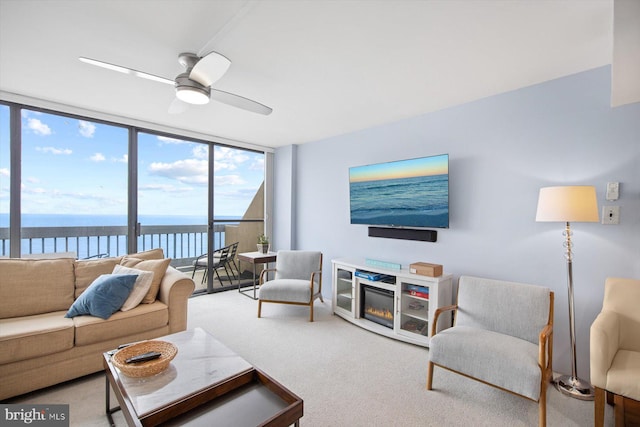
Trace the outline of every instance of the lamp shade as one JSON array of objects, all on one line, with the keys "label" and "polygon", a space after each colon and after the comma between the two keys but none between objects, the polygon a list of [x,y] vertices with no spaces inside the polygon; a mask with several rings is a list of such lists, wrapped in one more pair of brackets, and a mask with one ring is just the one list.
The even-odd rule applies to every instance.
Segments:
[{"label": "lamp shade", "polygon": [[599,218],[595,186],[557,186],[555,187],[545,187],[540,189],[537,208],[536,221],[541,222],[598,222]]}]

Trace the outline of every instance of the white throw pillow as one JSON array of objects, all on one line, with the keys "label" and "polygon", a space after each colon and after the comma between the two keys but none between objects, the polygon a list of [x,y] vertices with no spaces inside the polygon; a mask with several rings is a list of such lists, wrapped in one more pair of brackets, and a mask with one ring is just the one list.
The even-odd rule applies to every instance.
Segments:
[{"label": "white throw pillow", "polygon": [[153,280],[154,273],[151,271],[145,271],[127,267],[120,265],[116,265],[113,271],[113,274],[137,274],[138,276],[131,293],[120,309],[122,311],[128,311],[138,306],[146,295],[150,288]]}]

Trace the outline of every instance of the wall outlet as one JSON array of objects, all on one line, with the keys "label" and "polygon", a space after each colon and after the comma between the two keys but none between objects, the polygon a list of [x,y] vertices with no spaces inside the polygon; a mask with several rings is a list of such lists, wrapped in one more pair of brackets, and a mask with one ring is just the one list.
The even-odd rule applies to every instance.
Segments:
[{"label": "wall outlet", "polygon": [[602,224],[615,225],[619,224],[620,218],[620,206],[603,206],[602,209],[602,221],[601,219]]}]

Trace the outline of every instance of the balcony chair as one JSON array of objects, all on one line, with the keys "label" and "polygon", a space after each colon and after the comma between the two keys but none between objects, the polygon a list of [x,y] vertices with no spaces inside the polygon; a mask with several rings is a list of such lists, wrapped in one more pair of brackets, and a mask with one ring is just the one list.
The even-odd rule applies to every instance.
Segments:
[{"label": "balcony chair", "polygon": [[[429,357],[426,389],[431,390],[435,365],[505,391],[536,401],[539,405],[539,426],[546,426],[546,391],[552,375],[553,304],[554,294],[548,288],[518,283],[463,276],[459,279],[457,304],[435,310],[432,326],[432,337],[429,343]],[[454,326],[437,333],[437,321],[440,315],[453,310],[455,314]]]},{"label": "balcony chair", "polygon": [[[236,261],[237,254],[239,242],[234,242],[236,243],[231,244],[228,258],[228,263],[229,269],[233,275],[234,279],[240,280],[240,271]],[[236,272],[239,274],[236,276]]]},{"label": "balcony chair", "polygon": [[[236,278],[229,270],[231,261],[230,256],[232,244],[214,251],[213,256],[213,260],[214,262],[212,268],[222,286],[223,282],[218,272],[219,269],[224,269],[230,284],[233,284],[232,277]],[[193,262],[193,266],[192,279],[193,279],[197,270],[206,269],[208,268],[208,253],[205,253],[196,258]],[[207,274],[203,274],[201,283],[204,283]]]},{"label": "balcony chair", "polygon": [[607,278],[605,282],[603,307],[591,326],[590,333],[590,378],[595,391],[594,417],[596,427],[603,426],[605,409],[604,408],[605,394],[608,402],[614,404],[614,417],[616,426],[629,425],[640,425],[640,280],[620,278]]},{"label": "balcony chair", "polygon": [[[322,279],[322,253],[314,251],[278,251],[275,268],[262,270],[259,280],[258,318],[261,317],[262,302],[302,305],[307,305],[310,309],[310,322],[313,322],[313,305],[316,298],[323,302],[321,291]],[[269,271],[275,273],[273,280],[267,280]]]}]

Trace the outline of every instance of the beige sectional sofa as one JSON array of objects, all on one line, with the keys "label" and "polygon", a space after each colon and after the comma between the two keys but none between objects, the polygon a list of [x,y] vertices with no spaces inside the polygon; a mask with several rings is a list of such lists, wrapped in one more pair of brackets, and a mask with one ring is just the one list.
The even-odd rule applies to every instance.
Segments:
[{"label": "beige sectional sofa", "polygon": [[[162,261],[164,257],[161,248],[124,257],[79,261],[71,258],[49,259],[0,259],[0,401],[5,399],[102,370],[102,353],[123,344],[158,337],[187,329],[187,300],[194,290],[194,282],[187,276]],[[117,311],[106,320],[90,315],[82,315],[71,318],[64,317],[73,303],[99,275],[112,273],[117,264],[132,266],[143,261],[155,268],[162,266],[162,272],[154,271],[154,282],[144,301],[129,311]]]}]

